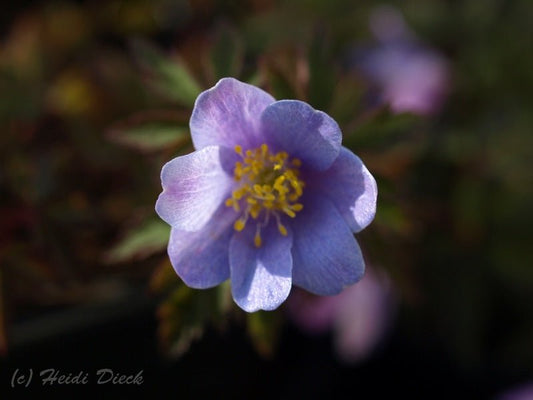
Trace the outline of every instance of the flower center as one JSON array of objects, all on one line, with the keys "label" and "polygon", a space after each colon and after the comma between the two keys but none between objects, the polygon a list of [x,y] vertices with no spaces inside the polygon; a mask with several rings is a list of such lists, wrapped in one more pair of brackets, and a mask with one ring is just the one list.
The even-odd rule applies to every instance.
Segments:
[{"label": "flower center", "polygon": [[262,243],[261,234],[261,228],[267,226],[271,217],[275,217],[279,231],[283,236],[287,235],[287,229],[281,222],[281,215],[285,214],[292,218],[296,217],[296,212],[301,211],[304,206],[297,200],[302,196],[304,184],[298,177],[301,161],[296,158],[289,159],[287,152],[271,153],[267,144],[262,144],[259,148],[248,150],[244,153],[240,145],[235,146],[235,152],[241,156],[242,160],[235,163],[234,174],[234,180],[243,184],[232,192],[232,196],[225,201],[226,206],[233,207],[236,212],[242,212],[241,217],[235,221],[234,226],[235,231],[242,231],[251,216],[256,222],[256,233],[254,239],[255,246],[260,247]]}]

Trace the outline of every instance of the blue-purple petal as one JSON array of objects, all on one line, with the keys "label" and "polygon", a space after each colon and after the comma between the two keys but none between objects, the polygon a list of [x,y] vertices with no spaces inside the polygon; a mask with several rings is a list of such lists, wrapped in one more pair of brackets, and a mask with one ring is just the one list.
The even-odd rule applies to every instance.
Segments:
[{"label": "blue-purple petal", "polygon": [[232,224],[235,218],[235,214],[233,210],[222,205],[212,219],[201,230],[194,232],[181,231],[173,228],[169,239],[168,252],[171,262],[178,276],[190,287],[201,289],[213,287],[228,279],[230,274],[228,251],[230,240],[234,232]]},{"label": "blue-purple petal", "polygon": [[267,143],[272,145],[278,150],[284,150],[292,157],[297,157],[304,163],[305,167],[315,170],[326,170],[338,156],[341,145],[342,134],[338,125],[333,119],[323,112],[315,110],[305,102],[294,100],[282,100],[271,104],[264,111],[261,117],[263,135]]},{"label": "blue-purple petal", "polygon": [[282,236],[277,230],[275,224],[271,223],[269,227],[263,228],[262,233],[263,245],[257,249],[252,241],[255,234],[255,227],[247,226],[244,231],[235,233],[230,243],[229,251],[232,291],[235,302],[245,311],[252,312],[259,310],[274,310],[287,298],[291,289],[292,281],[291,277],[292,267],[292,258],[291,253],[292,235]]},{"label": "blue-purple petal", "polygon": [[360,248],[349,227],[335,207],[328,198],[315,197],[306,199],[304,208],[293,221],[291,225],[294,237],[293,242],[293,283],[298,286],[310,292],[320,295],[336,295],[345,287],[357,282],[364,275],[364,262]]},{"label": "blue-purple petal", "polygon": [[190,127],[192,140],[196,150],[213,145],[224,146],[232,148],[236,145],[241,145],[244,149],[258,147],[262,142],[260,135],[260,115],[267,106],[275,101],[271,95],[256,87],[231,78],[223,78],[212,88],[200,94],[196,101],[190,121]]},{"label": "blue-purple petal", "polygon": [[330,168],[322,173],[316,175],[316,179],[311,180],[308,185],[310,190],[324,194],[331,200],[350,227],[353,232],[358,232],[368,226],[375,216],[377,196],[377,186],[375,180],[363,163],[360,158],[347,149],[342,147],[338,157]]},{"label": "blue-purple petal", "polygon": [[214,146],[210,146],[184,156],[177,157],[164,165],[161,174],[161,179],[163,190],[156,203],[156,210],[160,217],[175,229],[187,231],[195,231],[201,229],[209,220],[223,201],[228,197],[234,184],[232,177],[225,172],[221,164],[221,153],[229,150]]}]

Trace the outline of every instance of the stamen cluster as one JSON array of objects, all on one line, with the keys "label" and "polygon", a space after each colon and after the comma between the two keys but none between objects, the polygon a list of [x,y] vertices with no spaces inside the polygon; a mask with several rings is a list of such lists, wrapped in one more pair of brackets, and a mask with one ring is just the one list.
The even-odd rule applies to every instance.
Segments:
[{"label": "stamen cluster", "polygon": [[234,230],[243,231],[250,216],[257,221],[254,241],[255,247],[260,247],[262,243],[260,232],[261,228],[267,225],[271,216],[275,217],[279,231],[282,235],[287,236],[287,229],[281,222],[280,215],[284,214],[292,218],[296,217],[296,212],[301,211],[304,206],[297,201],[303,195],[304,182],[299,177],[301,162],[298,158],[289,159],[288,153],[282,151],[274,154],[270,152],[267,144],[263,144],[258,148],[244,151],[240,145],[235,146],[236,153],[240,155],[243,160],[235,162],[234,175],[234,180],[243,184],[232,192],[232,196],[225,201],[226,206],[233,207],[236,212],[242,212],[241,217],[234,222]]}]

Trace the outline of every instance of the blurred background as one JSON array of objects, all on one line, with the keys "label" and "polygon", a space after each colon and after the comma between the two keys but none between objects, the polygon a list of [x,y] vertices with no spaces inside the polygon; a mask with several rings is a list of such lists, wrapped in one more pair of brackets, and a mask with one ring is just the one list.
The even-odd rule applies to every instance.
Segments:
[{"label": "blurred background", "polygon": [[[327,396],[353,398],[431,398],[499,399],[533,380],[532,150],[533,146],[533,3],[529,0],[282,1],[268,0],[115,0],[59,1],[16,1],[2,5],[0,20],[0,360],[2,398],[27,395],[31,391],[65,391],[67,387],[43,387],[36,380],[27,388],[9,386],[15,370],[54,368],[66,373],[93,372],[104,367],[128,375],[143,370],[143,385],[113,389],[201,398],[217,396],[240,398],[323,398]],[[375,221],[357,236],[369,267],[364,280],[334,298],[318,298],[295,289],[286,303],[275,312],[246,314],[233,305],[226,285],[207,291],[188,290],[174,273],[165,252],[169,229],[153,212],[160,189],[159,170],[171,158],[192,151],[187,122],[197,95],[228,75],[264,88],[278,99],[298,98],[331,115],[343,129],[343,143],[360,156],[377,180],[380,193]]]}]

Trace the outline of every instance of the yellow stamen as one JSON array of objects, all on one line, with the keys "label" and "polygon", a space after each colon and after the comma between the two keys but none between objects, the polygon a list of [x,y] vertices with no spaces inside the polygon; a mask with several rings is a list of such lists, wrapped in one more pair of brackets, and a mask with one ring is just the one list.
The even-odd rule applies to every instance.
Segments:
[{"label": "yellow stamen", "polygon": [[289,217],[293,218],[297,215],[294,212],[287,207],[284,207],[282,211],[286,213]]},{"label": "yellow stamen", "polygon": [[261,247],[262,241],[259,230],[257,231],[254,237],[254,243],[257,248]]},{"label": "yellow stamen", "polygon": [[[304,182],[299,178],[301,161],[295,158],[289,160],[289,155],[285,152],[271,153],[267,144],[262,144],[259,148],[243,150],[242,146],[238,145],[234,147],[236,153],[241,156],[241,160],[235,163],[234,172],[234,181],[242,183],[225,202],[226,206],[233,207],[236,212],[243,210],[243,215],[234,222],[234,229],[240,232],[245,228],[249,216],[256,221],[256,232],[254,238],[255,247],[259,247],[263,244],[260,232],[261,227],[266,226],[272,214],[276,219],[278,230],[282,235],[287,236],[287,229],[281,222],[281,216],[286,215],[292,218],[296,218],[296,213],[303,209],[303,204],[296,202],[303,195]],[[257,221],[260,215],[264,215],[264,222]]]},{"label": "yellow stamen", "polygon": [[297,203],[290,206],[290,207],[293,211],[297,212],[302,210],[303,209],[303,205],[301,203]]},{"label": "yellow stamen", "polygon": [[250,215],[251,215],[253,219],[257,219],[258,215],[259,216],[261,209],[261,207],[257,204],[253,204],[249,209]]},{"label": "yellow stamen", "polygon": [[237,219],[234,224],[234,228],[235,230],[240,232],[241,231],[244,229],[246,222],[244,220],[240,219]]}]

